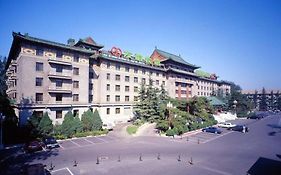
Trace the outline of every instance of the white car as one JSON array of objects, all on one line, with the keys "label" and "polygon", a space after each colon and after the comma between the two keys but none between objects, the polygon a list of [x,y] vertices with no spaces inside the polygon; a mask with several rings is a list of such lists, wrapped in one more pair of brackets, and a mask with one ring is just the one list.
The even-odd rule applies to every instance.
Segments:
[{"label": "white car", "polygon": [[235,124],[224,122],[226,123],[220,123],[216,126],[223,128],[231,128],[237,126]]},{"label": "white car", "polygon": [[113,127],[116,125],[113,123],[107,122],[109,123],[104,123],[102,126],[103,129],[113,130]]}]

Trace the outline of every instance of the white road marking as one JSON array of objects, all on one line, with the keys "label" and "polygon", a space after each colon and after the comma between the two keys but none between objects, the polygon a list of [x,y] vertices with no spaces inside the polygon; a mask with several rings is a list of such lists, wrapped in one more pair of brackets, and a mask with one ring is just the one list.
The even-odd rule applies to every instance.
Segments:
[{"label": "white road marking", "polygon": [[67,166],[66,168],[71,175],[74,175]]},{"label": "white road marking", "polygon": [[98,137],[94,137],[106,143],[107,143],[109,142],[105,140]]},{"label": "white road marking", "polygon": [[86,138],[83,139],[89,143],[94,144],[95,144],[95,143],[91,141],[86,139]]},{"label": "white road marking", "polygon": [[68,168],[66,167],[63,168],[51,171],[52,173],[55,172],[63,170],[66,170]]},{"label": "white road marking", "polygon": [[59,146],[63,149],[65,149],[60,143]]},{"label": "white road marking", "polygon": [[79,147],[80,147],[82,146],[77,143],[71,140],[69,141],[71,142]]}]

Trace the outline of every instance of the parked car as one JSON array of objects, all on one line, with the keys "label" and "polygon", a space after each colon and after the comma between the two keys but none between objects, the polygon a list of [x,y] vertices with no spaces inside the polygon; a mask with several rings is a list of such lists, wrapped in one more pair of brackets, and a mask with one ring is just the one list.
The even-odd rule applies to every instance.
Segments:
[{"label": "parked car", "polygon": [[243,125],[236,125],[235,127],[227,128],[230,130],[242,132],[244,133],[249,131],[249,128],[247,126]]},{"label": "parked car", "polygon": [[112,128],[116,125],[113,123],[104,123],[102,126],[103,129],[108,129],[110,131],[114,129]]},{"label": "parked car", "polygon": [[264,118],[264,115],[262,114],[254,114],[246,118],[249,119],[260,119]]},{"label": "parked car", "polygon": [[204,132],[209,132],[219,134],[223,133],[222,132],[221,130],[215,127],[208,127],[201,130]]},{"label": "parked car", "polygon": [[42,147],[42,143],[41,142],[37,140],[32,140],[34,141],[27,142],[24,146],[23,148],[26,153],[27,151],[27,153],[39,151],[43,149]]},{"label": "parked car", "polygon": [[220,123],[216,126],[223,128],[230,128],[236,126],[235,124],[224,122],[225,123]]},{"label": "parked car", "polygon": [[55,138],[50,136],[46,137],[45,137],[42,139],[43,145],[45,148],[50,149],[59,147],[59,145]]}]

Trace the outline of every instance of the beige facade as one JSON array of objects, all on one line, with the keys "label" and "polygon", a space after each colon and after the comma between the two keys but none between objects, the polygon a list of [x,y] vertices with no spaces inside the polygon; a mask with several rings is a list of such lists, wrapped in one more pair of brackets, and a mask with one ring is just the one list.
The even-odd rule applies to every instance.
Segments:
[{"label": "beige facade", "polygon": [[62,122],[65,114],[70,110],[81,117],[84,111],[90,108],[93,110],[98,109],[100,115],[104,123],[112,122],[116,123],[126,121],[134,116],[133,109],[133,105],[137,100],[138,92],[141,82],[149,83],[149,76],[153,79],[154,86],[159,88],[163,84],[169,95],[174,98],[184,99],[188,99],[194,96],[209,96],[218,90],[228,93],[231,90],[229,84],[214,80],[199,77],[193,72],[197,67],[184,62],[176,60],[167,60],[164,56],[160,66],[151,65],[113,56],[110,52],[100,50],[102,47],[89,38],[85,41],[79,41],[73,46],[56,43],[14,33],[14,39],[8,60],[7,71],[8,80],[7,81],[8,88],[7,93],[11,99],[15,100],[15,107],[18,112],[21,124],[25,123],[27,119],[34,111],[40,115],[44,112],[48,113],[54,124]]}]

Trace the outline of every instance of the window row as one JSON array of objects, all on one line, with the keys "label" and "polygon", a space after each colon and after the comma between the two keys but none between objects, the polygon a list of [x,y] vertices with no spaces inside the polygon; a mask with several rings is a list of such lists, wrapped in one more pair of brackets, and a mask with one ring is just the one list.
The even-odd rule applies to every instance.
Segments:
[{"label": "window row", "polygon": [[[38,102],[42,102],[43,100],[43,93],[36,93],[35,96],[35,101]],[[62,102],[63,96],[62,94],[56,94],[55,97],[55,101],[58,102]],[[75,102],[79,101],[79,94],[74,94],[72,95],[73,101],[77,101]]]},{"label": "window row", "polygon": [[[35,70],[38,72],[43,72],[44,70],[43,66],[44,67],[42,62],[36,62]],[[63,66],[61,65],[56,65],[56,66],[55,68],[57,73],[62,73],[63,71]],[[73,67],[73,75],[79,75],[79,68],[75,67]]]},{"label": "window row", "polygon": [[[39,87],[42,86],[43,86],[43,78],[41,77],[36,77],[35,82],[35,86]],[[63,80],[59,79],[56,79],[55,81],[55,85],[57,88],[61,88],[63,84]],[[73,88],[79,88],[79,81],[73,81],[72,84],[73,84]]]},{"label": "window row", "polygon": [[[115,95],[115,102],[120,102],[120,95]],[[110,97],[110,95],[106,95],[106,101],[109,102],[110,102],[111,95]],[[126,102],[130,101],[130,97],[129,96],[125,96],[125,101],[128,101]],[[136,96],[134,96],[134,101],[138,101],[138,97]]]},{"label": "window row", "polygon": [[[118,74],[115,75],[115,80],[117,81],[121,81],[121,76]],[[134,80],[133,78],[134,83],[139,83],[139,79],[138,77],[134,77]],[[111,79],[111,74],[109,73],[106,74],[106,79],[109,80]],[[130,82],[130,76],[125,76],[125,82]],[[145,84],[146,82],[146,78],[142,78],[141,80],[142,81],[140,82]],[[159,80],[155,80],[155,84],[158,85],[160,84]],[[162,81],[162,84],[165,85],[165,81]]]}]

